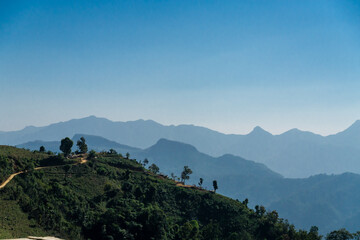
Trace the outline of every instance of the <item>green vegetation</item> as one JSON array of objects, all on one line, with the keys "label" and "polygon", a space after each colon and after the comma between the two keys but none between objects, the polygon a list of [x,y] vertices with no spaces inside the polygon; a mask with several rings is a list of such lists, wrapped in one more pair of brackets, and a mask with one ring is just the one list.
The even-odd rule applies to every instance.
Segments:
[{"label": "green vegetation", "polygon": [[217,188],[218,190],[218,185],[216,180],[213,180],[213,187],[215,194],[216,192]]},{"label": "green vegetation", "polygon": [[61,144],[59,148],[64,154],[65,157],[69,156],[71,152],[71,149],[73,145],[73,141],[69,138],[67,137],[61,140]]},{"label": "green vegetation", "polygon": [[44,146],[40,146],[39,151],[40,152],[45,152],[45,147]]},{"label": "green vegetation", "polygon": [[34,153],[29,151],[8,146],[0,146],[0,184],[4,181],[13,173],[25,170],[28,167],[39,166],[41,162],[45,159],[49,157],[49,155],[42,153],[36,152]]},{"label": "green vegetation", "polygon": [[187,166],[184,166],[184,168],[181,174],[181,178],[183,183],[185,184],[185,181],[189,179],[191,177],[188,175],[192,174],[192,170]]},{"label": "green vegetation", "polygon": [[33,236],[44,236],[53,234],[54,233],[43,230],[38,224],[35,219],[29,219],[29,215],[23,212],[19,205],[16,201],[9,200],[5,200],[6,196],[0,193],[0,239],[4,239],[13,238],[24,236],[23,234],[26,233]]},{"label": "green vegetation", "polygon": [[87,153],[88,149],[88,147],[86,143],[86,141],[84,137],[81,137],[80,140],[77,141],[77,145],[79,149],[78,153],[82,154]]},{"label": "green vegetation", "polygon": [[[255,210],[249,209],[246,204],[196,187],[177,186],[175,181],[146,169],[143,165],[132,159],[123,158],[120,154],[106,152],[100,153],[91,152],[92,156],[86,164],[58,166],[29,172],[16,176],[4,189],[0,190],[0,204],[8,204],[9,208],[0,210],[0,237],[21,237],[33,234],[52,234],[67,239],[131,239],[206,240],[217,239],[234,240],[239,239],[310,240],[321,239],[315,227],[308,232],[303,230],[297,231],[294,226],[279,217],[276,211],[267,212],[263,206],[256,206]],[[36,153],[9,147],[2,147],[0,157],[6,152],[15,155],[6,157],[11,160],[19,156],[21,162],[22,157],[34,160],[37,165],[52,158],[63,159],[58,156]],[[8,211],[14,212],[12,222],[19,223],[19,227],[12,228],[4,227],[7,223],[1,220],[10,215]]]},{"label": "green vegetation", "polygon": [[156,164],[151,164],[149,167],[149,171],[155,174],[159,173],[160,169],[159,168]]}]

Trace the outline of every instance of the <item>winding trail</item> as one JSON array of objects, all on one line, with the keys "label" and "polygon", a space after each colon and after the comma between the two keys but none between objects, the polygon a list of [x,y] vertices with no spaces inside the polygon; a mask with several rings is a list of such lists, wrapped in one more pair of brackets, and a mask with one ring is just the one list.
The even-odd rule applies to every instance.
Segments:
[{"label": "winding trail", "polygon": [[[40,167],[34,168],[34,170],[38,170],[50,168],[59,167],[69,165],[75,165],[84,164],[88,161],[84,158],[81,158],[79,162],[72,164],[68,164],[60,165],[50,166]],[[26,173],[26,171],[21,171],[10,175],[7,180],[3,182],[0,186],[0,189],[2,189],[16,176],[23,173]]]}]

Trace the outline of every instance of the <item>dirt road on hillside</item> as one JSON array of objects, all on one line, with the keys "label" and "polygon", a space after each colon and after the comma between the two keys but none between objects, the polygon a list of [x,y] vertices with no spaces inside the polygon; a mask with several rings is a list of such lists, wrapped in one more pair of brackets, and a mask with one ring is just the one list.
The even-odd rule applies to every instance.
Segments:
[{"label": "dirt road on hillside", "polygon": [[[48,168],[59,167],[69,165],[75,165],[84,164],[88,161],[84,158],[82,158],[81,157],[80,162],[72,164],[58,165],[54,166],[50,166],[40,167],[34,168],[34,170],[39,170]],[[21,171],[16,173],[15,173],[11,175],[10,176],[7,180],[0,185],[0,189],[4,188],[14,177],[20,174],[25,173],[27,172],[25,171]]]}]

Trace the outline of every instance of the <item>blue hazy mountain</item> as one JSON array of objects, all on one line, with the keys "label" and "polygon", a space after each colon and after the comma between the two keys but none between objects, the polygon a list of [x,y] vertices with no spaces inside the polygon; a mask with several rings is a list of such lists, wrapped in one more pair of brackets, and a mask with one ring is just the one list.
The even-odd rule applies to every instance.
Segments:
[{"label": "blue hazy mountain", "polygon": [[[74,152],[77,148],[76,144],[78,140],[82,137],[84,137],[89,150],[94,150],[98,152],[103,151],[108,151],[109,149],[113,149],[120,153],[135,152],[139,150],[138,148],[132,147],[112,141],[102,137],[84,134],[75,134],[72,138],[74,144],[72,149]],[[60,146],[60,141],[47,141],[35,140],[37,141],[32,141],[25,143],[17,145],[16,147],[21,148],[32,150],[39,150],[40,146],[44,146],[47,151],[60,152],[59,148]]]},{"label": "blue hazy mountain", "polygon": [[279,135],[272,135],[258,126],[251,132],[245,135],[225,134],[205,128],[191,125],[165,126],[150,120],[141,120],[125,122],[113,122],[104,118],[99,118],[92,116],[90,117],[52,124],[45,127],[27,127],[21,131],[6,132],[0,133],[0,144],[17,145],[25,142],[38,140],[47,141],[59,141],[59,139],[79,133],[101,136],[114,141],[139,148],[148,148],[162,138],[188,143],[194,146],[200,151],[213,156],[220,156],[224,154],[232,154],[266,164],[271,169],[287,177],[305,177],[322,173],[341,173],[349,171],[360,173],[360,121],[356,121],[353,125],[344,131],[337,134],[324,137],[310,132],[305,132],[297,129],[293,129]]}]

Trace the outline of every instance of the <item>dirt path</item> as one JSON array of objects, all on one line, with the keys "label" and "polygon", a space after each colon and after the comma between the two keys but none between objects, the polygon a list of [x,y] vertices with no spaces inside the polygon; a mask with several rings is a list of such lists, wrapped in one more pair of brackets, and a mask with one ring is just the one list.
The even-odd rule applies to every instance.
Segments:
[{"label": "dirt path", "polygon": [[[57,167],[59,167],[67,165],[75,165],[84,164],[88,161],[84,158],[82,158],[81,157],[80,162],[72,164],[58,165],[54,166],[50,166],[40,167],[34,168],[34,170],[38,170],[50,168]],[[0,189],[4,188],[14,177],[20,174],[25,173],[25,171],[22,171],[15,173],[11,175],[10,176],[7,180],[0,185]]]}]

